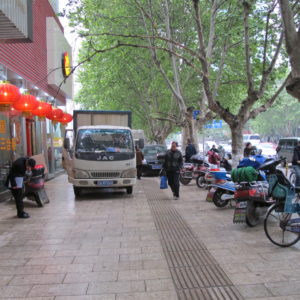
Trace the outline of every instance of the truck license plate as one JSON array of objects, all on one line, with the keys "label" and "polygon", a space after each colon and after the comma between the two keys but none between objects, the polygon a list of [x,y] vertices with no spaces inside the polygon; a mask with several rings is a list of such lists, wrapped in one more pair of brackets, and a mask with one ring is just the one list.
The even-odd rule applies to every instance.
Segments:
[{"label": "truck license plate", "polygon": [[97,181],[97,185],[102,187],[106,187],[111,186],[113,185],[113,181]]}]

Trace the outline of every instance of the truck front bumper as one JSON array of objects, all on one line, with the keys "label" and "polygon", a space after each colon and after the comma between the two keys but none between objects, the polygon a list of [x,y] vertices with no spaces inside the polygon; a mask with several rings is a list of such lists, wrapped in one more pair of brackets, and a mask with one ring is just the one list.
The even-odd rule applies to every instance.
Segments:
[{"label": "truck front bumper", "polygon": [[68,177],[68,182],[72,184],[77,187],[97,188],[115,188],[113,187],[119,188],[132,186],[136,184],[136,178],[121,178],[101,179],[75,179],[69,176]]}]

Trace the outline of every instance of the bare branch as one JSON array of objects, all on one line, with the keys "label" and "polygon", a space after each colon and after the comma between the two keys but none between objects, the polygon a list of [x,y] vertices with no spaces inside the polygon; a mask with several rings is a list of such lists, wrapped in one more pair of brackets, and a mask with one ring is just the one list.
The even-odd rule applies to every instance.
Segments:
[{"label": "bare branch", "polygon": [[62,85],[65,83],[66,79],[70,77],[75,71],[78,67],[90,60],[97,54],[100,53],[104,53],[118,48],[122,46],[118,44],[117,45],[104,49],[97,50],[92,54],[90,55],[86,58],[80,62],[75,66],[71,68],[71,70],[70,74],[65,77],[63,81],[59,84],[57,91],[57,92],[54,98],[56,98],[58,95],[60,91]]},{"label": "bare branch", "polygon": [[247,79],[248,85],[248,95],[252,94],[254,90],[253,75],[252,76],[251,61],[250,63],[251,58],[249,40],[249,24],[248,20],[250,11],[250,5],[247,1],[243,1],[243,5],[244,11],[243,9],[244,21],[244,36],[245,50],[246,70]]},{"label": "bare branch", "polygon": [[249,115],[248,120],[255,117],[262,112],[266,111],[269,108],[273,105],[276,99],[285,87],[290,77],[290,74],[284,81],[271,98],[269,98],[266,102],[266,103],[255,109],[250,112]]},{"label": "bare branch", "polygon": [[120,46],[124,46],[136,48],[152,49],[161,50],[170,54],[174,55],[179,58],[183,60],[187,65],[193,68],[201,75],[202,73],[200,69],[198,68],[192,63],[187,59],[181,55],[175,52],[163,47],[153,46],[155,47],[150,46],[134,44],[126,43],[119,42],[118,45]]},{"label": "bare branch", "polygon": [[93,33],[81,34],[81,37],[100,36],[110,36],[128,38],[134,38],[143,40],[144,39],[155,39],[160,40],[165,42],[170,43],[177,47],[185,50],[193,56],[198,58],[199,59],[201,58],[199,54],[193,50],[187,47],[181,43],[177,42],[172,39],[168,38],[166,38],[156,35],[128,35],[112,33],[106,33]]},{"label": "bare branch", "polygon": [[276,48],[276,50],[273,57],[271,62],[267,70],[264,71],[263,74],[259,90],[259,97],[263,94],[266,87],[266,84],[269,77],[273,71],[274,69],[274,67],[279,56],[283,41],[283,33],[282,31],[278,42]]},{"label": "bare branch", "polygon": [[266,60],[267,46],[268,42],[269,30],[270,16],[271,14],[274,10],[276,6],[276,4],[270,8],[267,14],[266,26],[265,33],[264,45],[263,60],[262,71],[264,74],[265,70]]}]

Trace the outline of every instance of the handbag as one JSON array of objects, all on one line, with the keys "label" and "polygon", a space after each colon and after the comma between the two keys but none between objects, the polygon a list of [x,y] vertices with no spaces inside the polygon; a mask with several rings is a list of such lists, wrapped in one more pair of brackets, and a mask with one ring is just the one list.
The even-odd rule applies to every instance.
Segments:
[{"label": "handbag", "polygon": [[160,179],[160,189],[167,189],[168,187],[167,181],[167,177],[165,176],[161,176]]}]

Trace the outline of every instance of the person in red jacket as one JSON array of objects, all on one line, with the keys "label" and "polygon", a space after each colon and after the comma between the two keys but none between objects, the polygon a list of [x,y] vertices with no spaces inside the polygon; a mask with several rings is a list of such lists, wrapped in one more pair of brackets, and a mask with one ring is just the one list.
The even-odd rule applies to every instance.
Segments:
[{"label": "person in red jacket", "polygon": [[208,158],[209,163],[219,166],[220,165],[220,161],[221,159],[217,149],[216,148],[214,144],[213,147],[207,152]]}]

